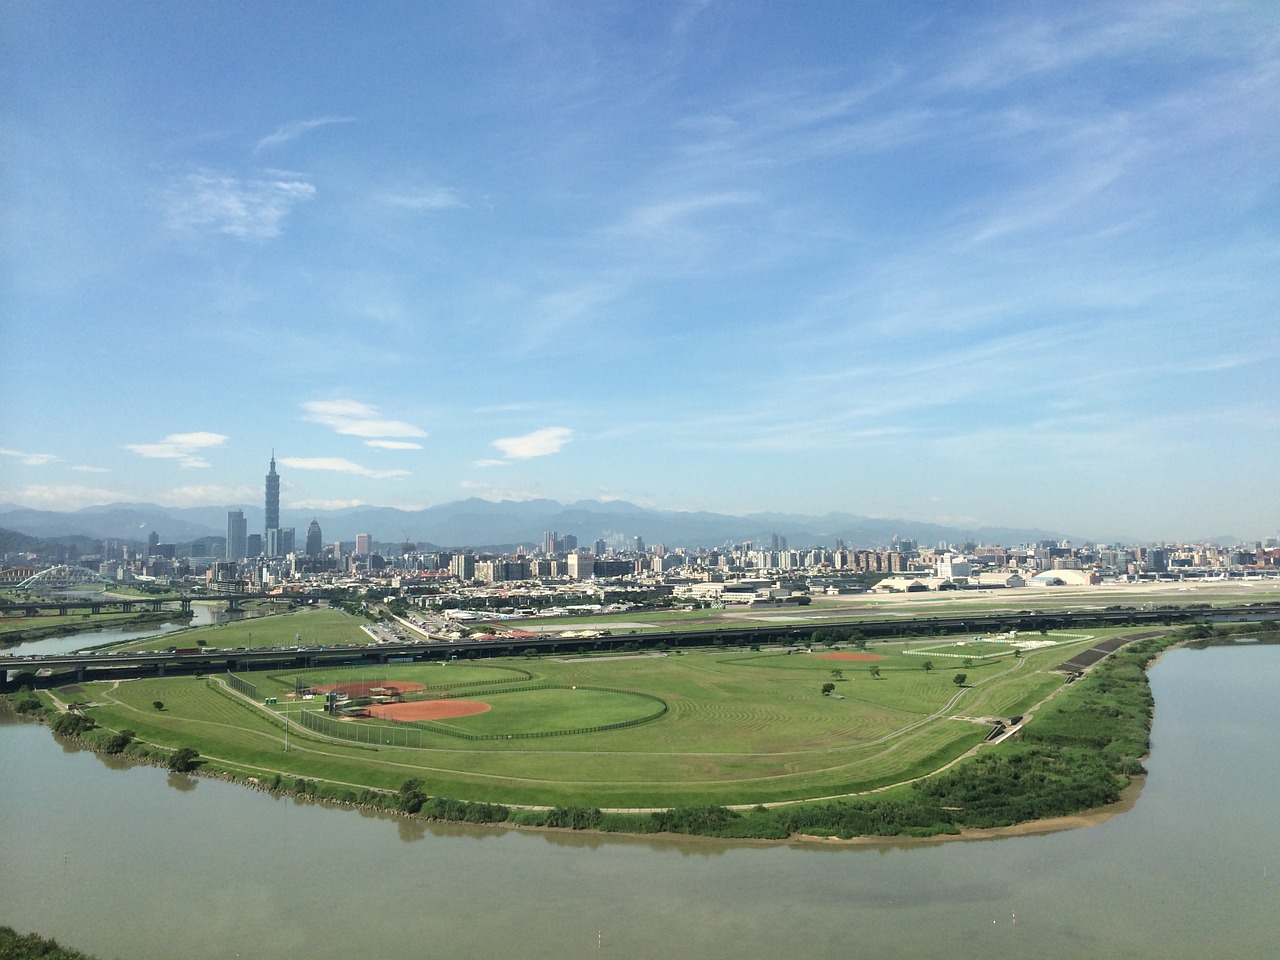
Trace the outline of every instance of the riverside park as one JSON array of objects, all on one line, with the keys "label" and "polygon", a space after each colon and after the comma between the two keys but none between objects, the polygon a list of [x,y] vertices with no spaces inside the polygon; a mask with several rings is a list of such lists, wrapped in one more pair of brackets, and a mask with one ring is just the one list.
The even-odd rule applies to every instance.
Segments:
[{"label": "riverside park", "polygon": [[[1142,773],[1153,707],[1144,669],[1162,650],[1179,643],[1275,641],[1276,622],[1212,624],[1207,603],[1165,624],[1094,625],[1077,618],[1070,627],[979,634],[907,629],[911,620],[893,616],[894,636],[874,640],[813,610],[809,628],[780,643],[748,638],[669,643],[628,627],[635,641],[476,649],[437,644],[429,654],[369,660],[369,620],[331,607],[301,607],[108,647],[119,652],[170,649],[281,651],[281,661],[183,676],[137,676],[38,683],[9,697],[19,712],[43,713],[56,732],[72,734],[94,749],[293,795],[448,819],[640,832],[664,831],[778,839],[790,836],[932,836],[1073,814],[1113,804]],[[351,650],[354,661],[300,665],[295,650]]]},{"label": "riverside park", "polygon": [[[407,778],[417,778],[431,794],[519,806],[584,806],[632,810],[697,805],[751,805],[841,797],[904,784],[938,771],[982,744],[1018,731],[1026,715],[1069,686],[1072,673],[1061,669],[1072,657],[1133,629],[1106,629],[985,638],[930,637],[871,643],[528,656],[94,682],[60,688],[52,694],[109,731],[130,730],[139,744],[194,748],[205,765],[241,779],[261,782],[278,773],[343,789],[397,790]],[[278,629],[300,624],[323,631],[338,614],[319,612],[271,618]]]}]

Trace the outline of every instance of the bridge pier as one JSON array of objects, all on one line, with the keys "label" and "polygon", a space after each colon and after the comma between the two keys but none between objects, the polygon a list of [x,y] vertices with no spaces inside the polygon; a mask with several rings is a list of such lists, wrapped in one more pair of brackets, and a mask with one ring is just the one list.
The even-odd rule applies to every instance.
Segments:
[{"label": "bridge pier", "polygon": [[232,597],[229,599],[228,612],[240,612],[240,597]]},{"label": "bridge pier", "polygon": [[191,612],[192,601],[188,598],[183,598],[181,601],[181,608],[182,612]]},{"label": "bridge pier", "polygon": [[162,601],[156,600],[150,602],[152,612],[159,612],[162,608]]}]

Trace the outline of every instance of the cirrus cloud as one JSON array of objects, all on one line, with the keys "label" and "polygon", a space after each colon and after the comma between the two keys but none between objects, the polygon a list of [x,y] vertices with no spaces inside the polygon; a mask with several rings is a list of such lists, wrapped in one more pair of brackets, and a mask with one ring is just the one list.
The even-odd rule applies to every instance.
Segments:
[{"label": "cirrus cloud", "polygon": [[338,433],[366,438],[384,438],[379,440],[366,440],[367,444],[388,449],[410,449],[408,446],[391,447],[385,438],[426,437],[426,432],[413,424],[382,417],[377,407],[358,401],[346,399],[306,401],[301,406],[306,412],[304,419],[330,427]]},{"label": "cirrus cloud", "polygon": [[187,176],[170,188],[168,199],[168,222],[173,229],[207,230],[245,238],[270,238],[280,235],[285,219],[294,205],[312,198],[315,193],[314,185],[285,177],[247,181],[202,170]]},{"label": "cirrus cloud", "polygon": [[496,439],[491,443],[509,459],[525,459],[544,456],[556,453],[573,438],[573,430],[563,427],[546,427],[521,436]]},{"label": "cirrus cloud", "polygon": [[0,449],[0,455],[16,458],[25,465],[34,466],[41,466],[51,462],[55,462],[61,459],[59,456],[51,454],[34,453],[30,453],[7,449]]},{"label": "cirrus cloud", "polygon": [[318,457],[314,458],[283,458],[279,461],[282,466],[294,469],[326,471],[357,475],[377,479],[383,479],[409,476],[410,472],[406,470],[375,470],[353,462],[344,458],[330,457]]},{"label": "cirrus cloud", "polygon": [[147,458],[170,459],[177,460],[181,468],[206,468],[211,465],[202,457],[197,455],[197,451],[208,448],[222,446],[228,438],[224,435],[210,432],[193,432],[181,434],[171,434],[156,443],[126,444],[124,448]]},{"label": "cirrus cloud", "polygon": [[264,150],[268,150],[285,144],[313,130],[326,126],[336,124],[344,124],[354,122],[355,118],[347,116],[330,116],[289,123],[280,127],[274,132],[260,139],[252,149],[255,154]]}]

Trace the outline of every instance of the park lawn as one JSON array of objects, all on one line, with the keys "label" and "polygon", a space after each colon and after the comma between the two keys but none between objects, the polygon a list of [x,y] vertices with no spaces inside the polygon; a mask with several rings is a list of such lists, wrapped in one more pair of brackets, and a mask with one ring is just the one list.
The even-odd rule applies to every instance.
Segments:
[{"label": "park lawn", "polygon": [[663,707],[655,700],[626,693],[575,688],[556,687],[551,689],[513,690],[490,693],[478,692],[474,698],[491,704],[489,711],[464,717],[432,721],[434,726],[476,735],[539,733],[596,727],[636,721],[652,715]]},{"label": "park lawn", "polygon": [[[292,776],[391,790],[413,776],[435,795],[502,803],[620,807],[759,803],[833,796],[879,788],[928,774],[980,743],[991,727],[951,717],[1018,715],[1064,682],[1050,670],[1080,646],[1074,642],[953,670],[948,665],[927,672],[897,644],[872,644],[873,651],[912,665],[871,679],[858,661],[829,661],[805,654],[683,651],[667,657],[601,658],[513,658],[484,662],[391,664],[378,667],[238,674],[258,686],[258,705],[225,690],[218,678],[174,678],[86,684],[96,720],[115,729],[133,728],[144,741],[196,748],[202,755],[251,777],[273,770]],[[441,733],[422,733],[423,748],[339,742],[294,728],[286,755],[281,718],[260,706],[261,699],[291,693],[296,675],[313,684],[340,679],[422,682],[454,697],[483,700],[494,706],[490,712],[442,722],[468,732],[534,732],[601,725],[648,715],[660,705],[644,697],[572,689],[534,690],[539,684],[604,687],[661,698],[670,710],[656,719],[618,730],[563,736],[467,741]],[[833,668],[844,670],[833,697],[819,692]],[[431,725],[357,721],[427,731]],[[303,704],[283,702],[276,709],[296,716]],[[953,683],[955,672],[967,673],[965,687]],[[164,700],[165,711],[154,711],[151,701]],[[302,613],[304,621],[327,612]],[[271,618],[297,622],[299,615]]]}]

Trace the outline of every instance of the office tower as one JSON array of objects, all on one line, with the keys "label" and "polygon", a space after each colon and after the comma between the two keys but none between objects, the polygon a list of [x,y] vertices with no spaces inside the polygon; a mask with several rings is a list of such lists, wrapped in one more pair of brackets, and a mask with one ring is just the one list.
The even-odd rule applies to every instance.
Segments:
[{"label": "office tower", "polygon": [[370,556],[372,553],[372,538],[370,534],[365,533],[357,534],[356,540],[355,551],[356,556]]},{"label": "office tower", "polygon": [[228,511],[225,558],[229,560],[239,560],[247,557],[247,522],[242,510]]},{"label": "office tower", "polygon": [[321,530],[317,519],[313,518],[308,528],[306,536],[306,556],[313,558],[320,558],[322,551],[322,537]]},{"label": "office tower", "polygon": [[279,534],[272,531],[278,531],[280,522],[279,507],[280,480],[276,470],[274,451],[272,451],[269,471],[265,478],[265,514],[263,542],[266,556],[270,558],[282,556],[279,550]]}]

